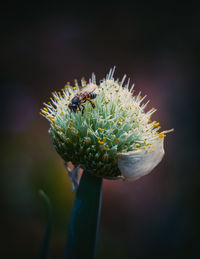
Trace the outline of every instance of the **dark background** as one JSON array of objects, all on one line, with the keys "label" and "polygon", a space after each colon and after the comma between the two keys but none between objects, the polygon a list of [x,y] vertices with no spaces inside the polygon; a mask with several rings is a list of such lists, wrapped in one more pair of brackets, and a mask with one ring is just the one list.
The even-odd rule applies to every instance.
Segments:
[{"label": "dark background", "polygon": [[104,181],[101,220],[97,254],[97,259],[104,258],[126,259],[137,258],[199,258],[200,250],[200,220],[199,199],[200,191],[199,140],[199,98],[200,38],[199,7],[190,5],[167,5],[166,1],[159,6],[137,4],[129,5],[123,2],[113,5],[103,4],[99,7],[74,2],[63,5],[53,5],[41,4],[40,8],[27,3],[25,8],[17,4],[1,8],[1,39],[0,43],[1,65],[0,73],[1,97],[1,126],[0,130],[1,142],[0,205],[1,210],[0,217],[0,258],[37,258],[45,226],[46,215],[43,201],[38,194],[38,189],[43,189],[51,200],[53,208],[53,230],[51,244],[51,258],[63,258],[66,234],[74,198],[71,189],[71,184],[61,159],[53,148],[48,131],[49,123],[38,114],[43,101],[48,101],[51,91],[62,89],[66,82],[84,76],[88,79],[94,71],[98,80],[102,79],[112,66],[117,65],[115,76],[120,78],[126,73],[135,84],[136,93],[141,90],[143,95],[147,94],[151,101],[148,107],[158,107],[153,119],[159,121],[163,129],[175,128],[174,133],[169,134],[164,141],[166,154],[163,160],[152,173],[135,182]]}]

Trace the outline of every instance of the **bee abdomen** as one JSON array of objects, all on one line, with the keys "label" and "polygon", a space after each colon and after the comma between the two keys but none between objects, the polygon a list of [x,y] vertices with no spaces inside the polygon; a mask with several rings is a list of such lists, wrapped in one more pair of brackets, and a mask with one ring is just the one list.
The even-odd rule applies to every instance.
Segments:
[{"label": "bee abdomen", "polygon": [[89,93],[89,98],[94,99],[96,98],[97,94],[95,93]]}]

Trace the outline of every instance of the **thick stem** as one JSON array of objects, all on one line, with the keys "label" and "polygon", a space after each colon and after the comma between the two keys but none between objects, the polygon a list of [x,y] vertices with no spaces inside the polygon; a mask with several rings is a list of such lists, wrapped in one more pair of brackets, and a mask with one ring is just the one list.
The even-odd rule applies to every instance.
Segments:
[{"label": "thick stem", "polygon": [[78,190],[75,198],[74,205],[72,212],[70,224],[69,228],[65,253],[65,259],[82,259],[80,258],[94,259],[96,254],[96,247],[98,232],[100,217],[101,204],[102,192],[102,179],[92,175],[86,172],[84,172],[82,176]]}]

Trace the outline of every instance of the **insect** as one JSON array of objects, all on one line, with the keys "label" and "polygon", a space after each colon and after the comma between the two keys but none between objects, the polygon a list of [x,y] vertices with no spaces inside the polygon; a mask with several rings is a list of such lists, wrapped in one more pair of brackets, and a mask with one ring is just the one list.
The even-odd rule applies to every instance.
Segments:
[{"label": "insect", "polygon": [[[89,100],[91,99],[95,99],[97,95],[96,93],[93,93],[94,89],[92,92],[84,91],[86,92],[81,92],[75,95],[72,99],[69,105],[68,106],[71,111],[75,112],[79,109],[82,113],[83,114],[85,108],[83,104],[84,103],[87,101],[90,102],[91,106],[94,108],[96,107],[93,101]],[[82,110],[81,108],[82,106]]]}]

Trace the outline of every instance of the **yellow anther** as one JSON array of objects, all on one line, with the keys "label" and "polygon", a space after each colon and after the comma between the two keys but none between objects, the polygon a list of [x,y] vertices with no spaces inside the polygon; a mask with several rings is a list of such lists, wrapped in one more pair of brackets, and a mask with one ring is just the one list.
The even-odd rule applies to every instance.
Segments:
[{"label": "yellow anther", "polygon": [[117,142],[120,142],[120,138],[117,138]]},{"label": "yellow anther", "polygon": [[98,141],[99,144],[102,145],[105,143],[102,141]]},{"label": "yellow anther", "polygon": [[119,153],[116,153],[116,157],[119,157]]},{"label": "yellow anther", "polygon": [[71,127],[73,124],[73,122],[70,121],[69,124]]},{"label": "yellow anther", "polygon": [[159,133],[160,138],[164,138],[166,135],[163,133]]},{"label": "yellow anther", "polygon": [[118,88],[117,90],[114,91],[119,92]]},{"label": "yellow anther", "polygon": [[46,115],[46,111],[42,110],[41,112],[45,115]]},{"label": "yellow anther", "polygon": [[71,130],[72,130],[72,127],[68,126],[68,129]]},{"label": "yellow anther", "polygon": [[149,143],[148,146],[151,146],[153,144]]},{"label": "yellow anther", "polygon": [[112,122],[110,122],[109,125],[112,125]]},{"label": "yellow anther", "polygon": [[107,141],[106,140],[106,137],[103,137],[103,142]]},{"label": "yellow anther", "polygon": [[141,149],[146,149],[146,146],[142,146]]},{"label": "yellow anther", "polygon": [[153,123],[153,127],[158,127],[159,126],[159,122],[154,124]]},{"label": "yellow anther", "polygon": [[137,143],[136,146],[137,147],[139,147],[141,145]]},{"label": "yellow anther", "polygon": [[74,85],[73,90],[76,90],[77,88],[77,86],[75,86]]},{"label": "yellow anther", "polygon": [[123,121],[121,119],[117,121],[120,123]]},{"label": "yellow anther", "polygon": [[91,136],[92,132],[91,129],[90,131],[89,129],[88,134],[90,134]]},{"label": "yellow anther", "polygon": [[97,140],[100,141],[100,137],[98,137]]},{"label": "yellow anther", "polygon": [[102,128],[98,128],[100,129],[98,130],[102,132],[104,130]]}]

